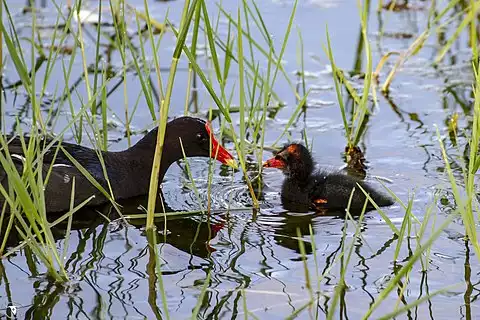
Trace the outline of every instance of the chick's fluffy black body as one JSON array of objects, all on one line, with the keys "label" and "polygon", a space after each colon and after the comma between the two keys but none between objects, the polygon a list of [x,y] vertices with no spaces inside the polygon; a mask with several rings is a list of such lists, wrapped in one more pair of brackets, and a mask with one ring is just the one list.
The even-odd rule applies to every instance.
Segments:
[{"label": "chick's fluffy black body", "polygon": [[[387,196],[377,191],[364,182],[358,179],[339,172],[329,172],[321,170],[308,177],[306,181],[300,181],[292,177],[287,177],[284,181],[282,187],[282,205],[288,205],[295,204],[301,206],[303,204],[304,209],[317,210],[322,208],[331,209],[344,209],[348,207],[348,203],[353,189],[355,188],[350,205],[350,209],[359,210],[363,208],[366,199],[365,195],[359,186],[364,189],[379,207],[393,205],[393,201]],[[372,209],[375,207],[368,201],[367,209]]]},{"label": "chick's fluffy black body", "polygon": [[[392,199],[384,194],[376,190],[365,182],[359,179],[340,172],[331,172],[324,170],[315,171],[315,164],[307,148],[300,144],[290,144],[285,147],[272,159],[266,162],[266,166],[278,167],[284,171],[286,178],[283,183],[281,197],[283,206],[288,209],[293,209],[298,211],[302,211],[326,209],[347,209],[353,189],[355,189],[349,207],[353,211],[361,211],[367,198],[361,188],[368,194],[378,206],[388,206],[393,204]],[[366,210],[370,210],[374,208],[372,203],[368,201]]]}]

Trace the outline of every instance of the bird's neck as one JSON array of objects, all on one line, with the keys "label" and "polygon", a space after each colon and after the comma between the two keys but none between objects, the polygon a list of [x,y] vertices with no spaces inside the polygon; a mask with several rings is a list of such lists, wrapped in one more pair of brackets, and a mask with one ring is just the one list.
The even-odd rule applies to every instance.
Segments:
[{"label": "bird's neck", "polygon": [[[155,153],[156,141],[156,136],[154,140],[148,141],[140,141],[136,144],[128,149],[111,155],[110,160],[113,170],[117,170],[123,167],[122,172],[117,172],[113,176],[117,177],[112,186],[116,186],[129,190],[128,194],[132,196],[142,195],[148,193]],[[158,172],[159,185],[161,184],[168,169],[173,163],[182,157],[176,148],[165,139],[160,165]],[[120,196],[127,191],[127,190],[116,190],[115,194]]]},{"label": "bird's neck", "polygon": [[[147,172],[150,176],[152,169],[155,156],[156,145],[155,144],[148,146],[138,144],[130,148],[125,151],[130,164],[134,170],[143,172]],[[179,148],[172,148],[170,144],[169,145],[166,140],[163,146],[160,162],[159,175],[159,180],[161,181],[169,167],[176,161],[184,157],[182,155],[177,149]]]}]

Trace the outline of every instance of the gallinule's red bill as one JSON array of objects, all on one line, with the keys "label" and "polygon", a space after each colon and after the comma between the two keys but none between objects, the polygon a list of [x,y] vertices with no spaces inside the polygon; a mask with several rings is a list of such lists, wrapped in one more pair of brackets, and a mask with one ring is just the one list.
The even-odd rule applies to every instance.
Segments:
[{"label": "gallinule's red bill", "polygon": [[[107,174],[116,200],[148,194],[153,159],[157,140],[157,128],[155,128],[133,146],[123,151],[117,152],[102,152]],[[190,117],[181,117],[170,121],[167,125],[159,176],[159,181],[161,182],[167,170],[172,163],[183,158],[182,148],[180,144],[180,138],[187,157],[211,157],[230,167],[237,168],[236,161],[215,139],[208,124],[202,120]],[[46,208],[48,212],[58,212],[68,210],[70,206],[71,190],[73,178],[75,176],[75,203],[80,203],[91,196],[96,195],[87,205],[98,205],[108,201],[99,190],[89,182],[87,178],[78,170],[60,149],[55,157],[56,146],[54,146],[45,153],[43,160],[44,179],[51,166],[52,171],[48,179],[45,191]],[[109,190],[106,178],[95,150],[74,144],[62,143],[61,146],[89,172],[107,191]],[[24,159],[23,149],[18,136],[9,143],[8,148],[17,169],[21,172]],[[6,188],[8,179],[6,172],[0,168],[0,181]],[[0,195],[0,205],[3,205],[4,199]]]},{"label": "gallinule's red bill", "polygon": [[[289,208],[301,207],[307,210],[336,209],[346,209],[348,205],[349,200],[353,187],[355,190],[350,207],[351,211],[357,211],[362,209],[366,198],[364,194],[357,185],[357,183],[368,193],[378,206],[388,206],[393,204],[392,199],[385,195],[377,191],[364,182],[358,179],[339,172],[314,171],[315,164],[310,153],[306,147],[300,144],[290,144],[277,153],[275,157],[266,161],[263,166],[269,168],[277,168],[282,170],[286,176],[286,178],[283,183],[281,196],[283,205]],[[369,202],[366,209],[374,209],[373,205]]]}]

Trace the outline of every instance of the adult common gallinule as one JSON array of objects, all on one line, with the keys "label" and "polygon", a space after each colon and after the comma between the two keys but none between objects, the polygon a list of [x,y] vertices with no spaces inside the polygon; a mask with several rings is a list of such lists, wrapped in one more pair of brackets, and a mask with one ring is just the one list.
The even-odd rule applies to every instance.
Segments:
[{"label": "adult common gallinule", "polygon": [[[115,199],[126,199],[148,193],[152,166],[157,137],[157,129],[156,127],[133,146],[123,151],[117,152],[102,152],[107,174]],[[186,156],[191,157],[197,156],[215,158],[224,164],[236,168],[236,161],[215,139],[208,124],[202,120],[190,117],[181,117],[170,121],[167,125],[162,158],[159,173],[159,181],[161,182],[170,165],[178,160],[183,159],[182,147],[180,143],[181,139]],[[91,196],[96,195],[87,205],[97,205],[107,202],[106,198],[75,166],[60,148],[56,156],[56,145],[45,152],[43,159],[43,178],[47,176],[48,169],[53,168],[46,184],[45,193],[45,199],[47,212],[61,212],[69,209],[73,177],[75,177],[75,203],[79,204]],[[66,143],[61,143],[62,147],[75,159],[108,191],[107,179],[104,175],[101,163],[95,150],[74,144]],[[20,139],[16,136],[8,145],[8,150],[18,171],[22,173],[24,154]],[[6,172],[0,167],[0,181],[7,191],[8,177]],[[4,198],[0,195],[0,209],[4,202]]]},{"label": "adult common gallinule", "polygon": [[[295,208],[299,208],[304,211],[312,210],[331,209],[346,209],[351,195],[352,189],[356,188],[350,205],[350,209],[357,212],[363,208],[366,197],[364,193],[359,189],[358,184],[368,193],[378,206],[386,206],[394,204],[392,199],[385,195],[375,190],[370,186],[364,182],[358,179],[339,172],[314,171],[314,162],[310,153],[306,147],[300,144],[290,144],[277,153],[275,157],[266,161],[263,166],[269,168],[277,168],[283,170],[286,177],[283,183],[281,196],[283,205],[288,209]],[[367,206],[369,210],[374,209],[373,205],[369,202]]]}]

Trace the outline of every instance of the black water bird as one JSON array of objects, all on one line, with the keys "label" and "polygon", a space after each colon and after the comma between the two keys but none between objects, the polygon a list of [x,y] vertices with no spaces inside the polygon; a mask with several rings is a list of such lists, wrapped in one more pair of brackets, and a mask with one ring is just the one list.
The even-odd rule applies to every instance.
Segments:
[{"label": "black water bird", "polygon": [[[148,193],[153,161],[156,145],[158,128],[155,128],[134,145],[126,150],[117,152],[101,152],[107,175],[106,177],[97,151],[80,145],[62,142],[57,153],[57,142],[47,150],[43,150],[42,174],[44,179],[48,176],[44,192],[46,212],[61,212],[70,209],[72,184],[75,179],[75,204],[79,204],[90,197],[96,196],[87,203],[92,206],[103,204],[109,201],[71,161],[67,154],[74,158],[105,190],[109,190],[107,176],[115,199],[119,200],[144,195]],[[181,140],[187,157],[211,157],[231,167],[237,168],[235,159],[215,139],[208,123],[198,118],[186,117],[178,117],[167,124],[162,158],[159,173],[159,181],[161,182],[170,165],[178,160],[183,159]],[[20,137],[8,137],[8,151],[16,169],[21,173],[25,162],[24,150]],[[9,177],[7,171],[0,167],[0,182],[8,193]],[[38,144],[41,148],[47,146],[51,140],[45,140]],[[5,202],[4,197],[0,195],[0,208]],[[29,140],[26,137],[27,146]]]}]

